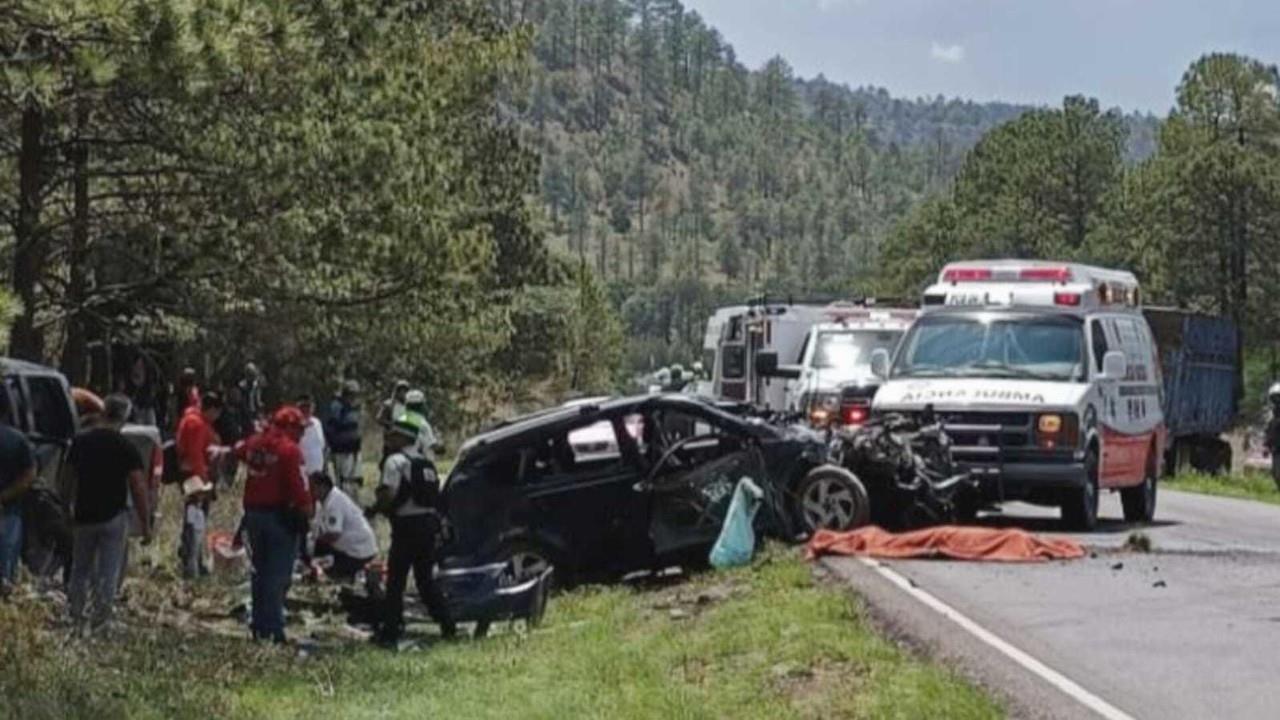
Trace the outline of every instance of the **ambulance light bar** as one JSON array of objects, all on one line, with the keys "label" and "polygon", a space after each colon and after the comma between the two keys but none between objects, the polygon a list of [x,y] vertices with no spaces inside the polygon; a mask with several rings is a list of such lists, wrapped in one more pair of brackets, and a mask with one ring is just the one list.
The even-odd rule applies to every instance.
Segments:
[{"label": "ambulance light bar", "polygon": [[1065,284],[1073,280],[1073,273],[1069,267],[1032,267],[1022,268],[1016,271],[1003,271],[998,275],[990,268],[966,267],[954,267],[945,269],[942,280],[953,284],[969,282],[986,282],[994,280],[1034,282],[1051,282]]}]

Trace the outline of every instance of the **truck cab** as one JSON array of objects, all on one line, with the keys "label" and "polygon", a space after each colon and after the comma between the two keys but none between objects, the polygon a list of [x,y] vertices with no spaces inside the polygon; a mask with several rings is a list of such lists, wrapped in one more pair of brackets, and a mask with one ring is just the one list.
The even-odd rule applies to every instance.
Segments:
[{"label": "truck cab", "polygon": [[874,400],[873,412],[915,414],[931,410],[945,423],[957,464],[980,478],[981,502],[1016,500],[1059,506],[1066,524],[1085,530],[1096,526],[1100,490],[1121,491],[1126,521],[1150,521],[1154,515],[1156,488],[1165,441],[1161,372],[1153,334],[1142,313],[1140,287],[1131,273],[1066,263],[996,260],[949,264],[924,294],[923,310],[892,357],[878,352],[875,369],[885,380]]},{"label": "truck cab", "polygon": [[844,425],[860,425],[865,421],[879,381],[872,371],[871,358],[877,349],[892,353],[917,314],[915,310],[880,310],[838,306],[827,309],[831,320],[813,325],[805,337],[791,372],[784,367],[780,371],[791,376],[786,382],[785,401],[787,411],[805,414],[813,426]]}]

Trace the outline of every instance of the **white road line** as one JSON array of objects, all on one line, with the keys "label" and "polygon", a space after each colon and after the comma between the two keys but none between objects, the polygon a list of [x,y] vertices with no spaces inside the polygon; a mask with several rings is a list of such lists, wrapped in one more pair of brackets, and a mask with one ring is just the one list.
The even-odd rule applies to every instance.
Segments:
[{"label": "white road line", "polygon": [[1073,681],[1032,656],[1009,643],[929,593],[915,586],[907,579],[882,563],[868,558],[860,557],[860,561],[905,592],[956,624],[979,640],[998,651],[1021,666],[1108,720],[1134,720],[1131,716],[1088,691]]}]

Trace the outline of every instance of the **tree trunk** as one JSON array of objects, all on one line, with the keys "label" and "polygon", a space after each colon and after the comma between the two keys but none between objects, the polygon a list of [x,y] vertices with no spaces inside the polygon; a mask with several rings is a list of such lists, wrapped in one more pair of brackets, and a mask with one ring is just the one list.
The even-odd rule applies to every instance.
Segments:
[{"label": "tree trunk", "polygon": [[[89,193],[88,166],[89,149],[83,142],[78,142],[73,151],[73,219],[68,257],[68,272],[66,341],[62,355],[62,370],[73,385],[86,385],[88,380],[88,326],[84,305],[88,295]],[[76,110],[77,139],[85,137],[89,111],[82,105]],[[106,355],[110,364],[111,348],[106,347]]]},{"label": "tree trunk", "polygon": [[35,320],[38,278],[45,264],[45,250],[43,239],[38,237],[38,227],[42,210],[41,183],[44,167],[43,129],[44,117],[41,107],[30,101],[23,112],[21,122],[19,160],[19,197],[12,271],[13,288],[22,305],[21,313],[17,318],[11,333],[10,354],[17,358],[40,362],[44,361],[44,346],[42,334],[36,327]]}]

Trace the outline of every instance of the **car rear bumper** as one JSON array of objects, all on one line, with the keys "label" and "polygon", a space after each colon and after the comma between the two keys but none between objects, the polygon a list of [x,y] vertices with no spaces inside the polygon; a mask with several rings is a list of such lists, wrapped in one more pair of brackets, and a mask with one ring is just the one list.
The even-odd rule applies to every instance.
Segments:
[{"label": "car rear bumper", "polygon": [[506,567],[505,562],[466,566],[453,566],[447,561],[436,570],[435,577],[437,588],[443,596],[450,619],[456,622],[487,621],[516,619],[539,620],[544,612],[553,570],[549,568],[537,577],[505,586],[502,577]]}]

